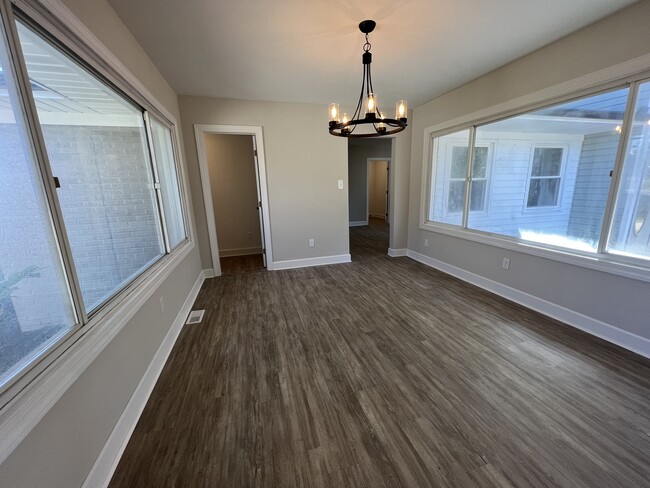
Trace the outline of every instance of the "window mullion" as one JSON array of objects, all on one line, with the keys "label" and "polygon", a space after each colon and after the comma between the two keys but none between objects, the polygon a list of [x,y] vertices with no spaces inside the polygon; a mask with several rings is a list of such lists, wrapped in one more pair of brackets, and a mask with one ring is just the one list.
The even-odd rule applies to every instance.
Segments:
[{"label": "window mullion", "polygon": [[622,170],[627,150],[629,135],[632,126],[638,92],[639,82],[631,82],[629,89],[629,94],[626,106],[615,160],[611,178],[609,191],[604,213],[597,250],[600,255],[606,253],[607,243],[613,222],[616,199],[620,187],[621,181]]},{"label": "window mullion", "polygon": [[2,20],[6,34],[8,49],[11,55],[11,61],[18,88],[21,110],[26,126],[30,149],[34,155],[34,160],[37,164],[49,210],[50,222],[56,237],[56,241],[67,279],[69,292],[76,311],[78,323],[85,324],[88,320],[83,301],[79,280],[74,266],[71,249],[64,224],[63,217],[56,190],[55,180],[51,168],[32,92],[26,65],[19,39],[11,0],[0,0],[3,4]]},{"label": "window mullion", "polygon": [[473,165],[474,150],[476,131],[476,126],[470,127],[469,142],[467,154],[467,166],[466,170],[464,202],[462,222],[462,227],[466,229],[468,225],[468,218],[470,203],[471,182]]},{"label": "window mullion", "polygon": [[149,112],[145,110],[143,115],[144,117],[148,146],[150,157],[157,203],[165,247],[166,253],[170,253],[171,249],[167,226],[164,210],[159,172],[155,152],[153,141],[153,132],[152,132],[150,116]]}]

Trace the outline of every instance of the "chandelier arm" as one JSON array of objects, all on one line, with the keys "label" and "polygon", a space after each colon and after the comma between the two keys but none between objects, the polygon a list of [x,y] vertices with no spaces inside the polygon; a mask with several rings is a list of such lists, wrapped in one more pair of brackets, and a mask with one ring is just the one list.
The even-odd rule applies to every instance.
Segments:
[{"label": "chandelier arm", "polygon": [[361,91],[357,106],[353,114],[352,119],[357,119],[360,117],[361,113],[361,108],[363,104],[364,89],[366,82],[365,84],[366,72],[366,65],[364,65],[364,70],[362,78],[362,84]]}]

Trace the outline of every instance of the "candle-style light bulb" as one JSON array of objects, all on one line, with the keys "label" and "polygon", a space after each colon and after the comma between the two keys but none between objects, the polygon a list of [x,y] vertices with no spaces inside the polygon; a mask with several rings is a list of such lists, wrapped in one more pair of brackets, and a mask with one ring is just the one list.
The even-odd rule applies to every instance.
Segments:
[{"label": "candle-style light bulb", "polygon": [[386,127],[384,122],[383,121],[384,116],[381,114],[379,116],[380,121],[377,126],[377,132],[382,133],[386,131]]},{"label": "candle-style light bulb", "polygon": [[395,118],[399,120],[401,119],[405,119],[407,118],[408,106],[406,101],[405,100],[401,100],[396,103],[396,116]]},{"label": "candle-style light bulb", "polygon": [[367,108],[366,113],[370,114],[374,114],[376,111],[376,98],[374,94],[373,93],[369,93],[367,99]]},{"label": "candle-style light bulb", "polygon": [[341,122],[343,125],[342,132],[346,133],[351,131],[350,130],[348,126],[347,128],[348,121],[349,123],[349,118],[347,114],[348,113],[343,113],[341,120]]},{"label": "candle-style light bulb", "polygon": [[333,122],[339,123],[339,105],[336,103],[331,103],[328,108],[329,120]]}]

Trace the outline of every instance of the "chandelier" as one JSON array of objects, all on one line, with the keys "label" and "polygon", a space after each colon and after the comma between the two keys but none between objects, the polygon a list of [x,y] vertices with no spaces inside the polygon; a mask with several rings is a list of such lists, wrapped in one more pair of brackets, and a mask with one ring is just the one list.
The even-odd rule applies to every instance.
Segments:
[{"label": "chandelier", "polygon": [[[330,104],[328,108],[329,120],[329,133],[335,136],[351,138],[378,137],[397,133],[403,131],[407,126],[407,103],[404,99],[396,102],[395,118],[389,118],[379,109],[376,96],[373,89],[371,71],[372,54],[370,52],[371,47],[368,36],[375,28],[376,22],[372,20],[364,20],[359,25],[359,29],[365,36],[365,42],[362,55],[363,75],[361,91],[356,109],[351,119],[346,112],[340,115],[339,104],[335,103]],[[366,112],[362,119],[362,110]],[[360,125],[365,127],[359,129]]]}]

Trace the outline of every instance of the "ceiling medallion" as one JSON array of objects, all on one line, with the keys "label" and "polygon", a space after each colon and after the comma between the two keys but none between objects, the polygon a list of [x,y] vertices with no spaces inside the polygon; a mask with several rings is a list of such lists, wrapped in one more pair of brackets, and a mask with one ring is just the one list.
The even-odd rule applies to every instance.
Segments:
[{"label": "ceiling medallion", "polygon": [[[371,47],[368,36],[375,28],[376,22],[372,20],[364,20],[359,25],[359,29],[365,36],[365,43],[363,47],[362,61],[363,67],[363,78],[360,96],[355,112],[350,120],[346,112],[340,115],[339,106],[336,102],[328,106],[329,124],[329,133],[338,137],[356,138],[377,137],[394,134],[403,131],[407,126],[407,103],[404,99],[396,102],[395,118],[387,118],[385,113],[380,111],[372,84],[371,69],[372,55],[370,51]],[[365,116],[361,118],[362,110],[365,110]],[[360,126],[366,126],[361,129],[357,130]]]}]

